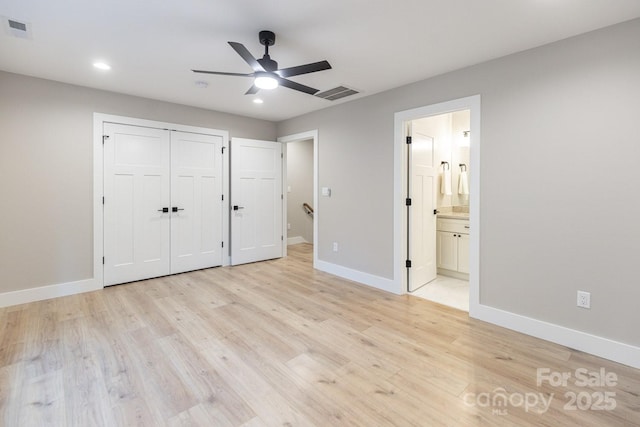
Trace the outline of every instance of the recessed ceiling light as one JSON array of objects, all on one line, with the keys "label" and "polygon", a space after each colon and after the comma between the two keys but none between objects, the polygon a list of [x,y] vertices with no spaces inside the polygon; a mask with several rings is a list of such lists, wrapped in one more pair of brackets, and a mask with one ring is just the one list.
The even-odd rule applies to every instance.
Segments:
[{"label": "recessed ceiling light", "polygon": [[103,62],[96,62],[92,65],[96,68],[102,70],[110,70],[111,68],[111,66]]},{"label": "recessed ceiling light", "polygon": [[264,101],[261,99],[257,98],[252,101],[256,104],[262,104]]}]

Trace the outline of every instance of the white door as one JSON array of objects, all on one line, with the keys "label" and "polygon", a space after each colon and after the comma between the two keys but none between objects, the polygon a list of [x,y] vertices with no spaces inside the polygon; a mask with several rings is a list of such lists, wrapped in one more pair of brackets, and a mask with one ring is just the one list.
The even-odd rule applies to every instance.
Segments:
[{"label": "white door", "polygon": [[222,204],[222,137],[218,136],[172,131],[171,138],[171,274],[222,265],[222,240]]},{"label": "white door", "polygon": [[104,286],[170,274],[170,244],[169,240],[170,218],[170,182],[169,167],[170,157],[169,134],[164,130],[125,125],[104,123],[104,225]]},{"label": "white door", "polygon": [[423,134],[414,127],[412,133],[412,140],[409,146],[410,156],[410,180],[409,184],[411,203],[410,207],[408,236],[409,242],[409,258],[411,262],[411,267],[409,273],[409,291],[413,291],[436,278],[437,274],[436,257],[436,216],[434,212],[436,205],[436,195],[437,169],[435,163],[435,147],[433,138]]},{"label": "white door", "polygon": [[231,144],[231,257],[231,264],[235,265],[281,257],[283,244],[282,217],[283,213],[282,186],[282,144],[277,142],[233,138]]}]

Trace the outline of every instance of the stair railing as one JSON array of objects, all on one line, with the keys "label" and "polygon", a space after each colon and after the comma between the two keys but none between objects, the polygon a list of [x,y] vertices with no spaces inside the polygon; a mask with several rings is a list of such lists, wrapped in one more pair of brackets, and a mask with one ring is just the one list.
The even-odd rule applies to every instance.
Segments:
[{"label": "stair railing", "polygon": [[306,214],[312,217],[313,217],[314,213],[314,209],[307,203],[306,202],[302,205],[305,212]]}]

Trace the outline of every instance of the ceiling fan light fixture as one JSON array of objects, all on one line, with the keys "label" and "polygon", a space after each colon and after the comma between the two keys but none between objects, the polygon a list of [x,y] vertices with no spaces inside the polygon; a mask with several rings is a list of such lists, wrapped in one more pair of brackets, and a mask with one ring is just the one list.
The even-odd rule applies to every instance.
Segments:
[{"label": "ceiling fan light fixture", "polygon": [[277,88],[279,84],[277,79],[268,73],[264,73],[256,76],[254,83],[256,87],[262,89],[269,90]]}]

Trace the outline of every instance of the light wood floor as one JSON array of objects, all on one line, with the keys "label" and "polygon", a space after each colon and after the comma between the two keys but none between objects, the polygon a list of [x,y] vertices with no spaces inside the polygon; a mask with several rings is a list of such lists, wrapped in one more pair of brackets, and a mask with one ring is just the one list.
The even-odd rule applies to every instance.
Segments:
[{"label": "light wood floor", "polygon": [[[640,371],[468,318],[467,313],[411,296],[396,296],[311,270],[311,245],[292,246],[289,258],[237,267],[217,268],[108,288],[96,292],[0,309],[0,423],[5,426],[172,426],[185,425],[218,426],[306,425],[409,426],[640,426]],[[617,386],[588,388],[575,385],[573,377],[566,387],[536,386],[536,368],[572,373],[581,367],[594,372],[602,368],[617,375]],[[585,393],[614,392],[615,410],[564,409],[571,399],[564,393],[583,393],[580,404],[587,404]],[[521,400],[541,396],[552,401],[549,410],[542,414],[542,402],[526,411]],[[508,398],[504,406],[496,396]]]}]

